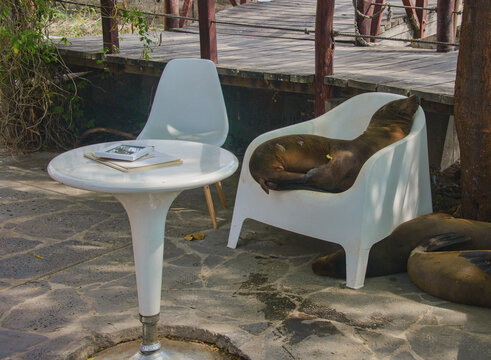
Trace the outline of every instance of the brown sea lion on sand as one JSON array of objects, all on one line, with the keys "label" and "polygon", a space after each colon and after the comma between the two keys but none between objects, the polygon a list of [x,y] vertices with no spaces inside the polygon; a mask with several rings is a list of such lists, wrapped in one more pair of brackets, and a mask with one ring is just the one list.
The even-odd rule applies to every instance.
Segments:
[{"label": "brown sea lion on sand", "polygon": [[405,137],[410,131],[413,122],[414,114],[418,108],[419,102],[416,96],[389,102],[375,112],[365,132],[354,140],[346,140],[332,139],[314,135],[299,134],[280,137],[267,141],[256,148],[251,157],[249,167],[252,176],[260,185],[267,194],[270,189],[276,190],[287,189],[310,189],[337,192],[345,191],[353,185],[360,170],[366,160],[379,150]]},{"label": "brown sea lion on sand", "polygon": [[464,304],[491,307],[491,250],[444,251],[447,247],[456,245],[465,246],[473,239],[457,233],[447,233],[432,238],[412,251],[407,266],[409,276],[413,283],[422,290],[434,296],[455,302]]},{"label": "brown sea lion on sand", "polygon": [[[403,223],[394,229],[391,234],[379,242],[373,245],[370,251],[366,275],[367,277],[388,275],[407,271],[407,264],[411,251],[423,242],[443,233],[453,232],[465,235],[471,239],[468,243],[448,246],[446,250],[491,250],[491,223],[454,218],[446,214],[428,214]],[[315,260],[312,265],[313,271],[318,275],[342,278],[346,277],[345,251],[341,249],[333,253]]]}]

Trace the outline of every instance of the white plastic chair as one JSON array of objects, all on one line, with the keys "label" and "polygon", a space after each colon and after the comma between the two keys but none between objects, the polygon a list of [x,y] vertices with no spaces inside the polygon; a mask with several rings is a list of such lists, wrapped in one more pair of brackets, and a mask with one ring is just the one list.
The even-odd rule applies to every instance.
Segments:
[{"label": "white plastic chair", "polygon": [[267,195],[249,173],[249,160],[253,151],[259,144],[276,137],[292,134],[314,134],[332,138],[351,140],[357,137],[365,130],[373,113],[387,102],[403,97],[385,93],[366,93],[351,98],[330,111],[315,119],[268,132],[254,139],[248,147],[244,156],[227,247],[236,248],[243,221],[248,218],[301,234],[340,244],[346,252],[347,287],[356,289],[363,286],[370,247],[385,237],[399,224],[423,214],[432,212],[425,116],[421,107],[417,110],[411,131],[405,138],[382,149],[369,158],[362,168],[353,186],[343,193],[331,193],[302,190],[292,190],[272,191]]},{"label": "white plastic chair", "polygon": [[[198,142],[222,146],[227,136],[229,128],[227,114],[221,86],[215,64],[211,60],[199,59],[174,59],[167,64],[161,76],[154,98],[149,117],[146,124],[136,139],[175,139]],[[205,186],[204,191],[213,226],[217,227],[214,209],[209,186]],[[220,181],[216,185],[222,205],[226,207],[225,199]]]}]

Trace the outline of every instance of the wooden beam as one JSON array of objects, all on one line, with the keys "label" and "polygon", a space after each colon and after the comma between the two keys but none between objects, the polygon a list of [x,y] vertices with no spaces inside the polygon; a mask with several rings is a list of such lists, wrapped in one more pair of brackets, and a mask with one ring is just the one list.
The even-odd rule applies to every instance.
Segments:
[{"label": "wooden beam", "polygon": [[[374,5],[373,12],[373,14],[377,14],[378,12],[381,13],[373,17],[371,21],[371,25],[370,34],[373,36],[378,36],[380,32],[380,28],[382,20],[383,12],[381,12],[382,8],[385,3],[385,0],[375,0],[376,4],[378,5]],[[370,39],[371,42],[375,42],[378,40],[376,39]]]},{"label": "wooden beam", "polygon": [[200,33],[200,42],[201,58],[212,60],[213,62],[218,63],[217,50],[216,25],[215,20],[215,0],[198,0],[199,27]]},{"label": "wooden beam", "polygon": [[326,112],[325,103],[327,99],[333,96],[333,88],[324,84],[324,76],[333,74],[333,65],[335,44],[333,34],[333,20],[335,4],[335,0],[317,0],[315,35],[315,79],[314,83],[315,95],[315,115],[319,116]]},{"label": "wooden beam", "polygon": [[[418,18],[418,16],[415,9],[413,8],[405,8],[406,14],[411,25],[416,38],[420,31],[420,26]],[[412,0],[402,0],[403,5],[406,6],[414,7]]]},{"label": "wooden beam", "polygon": [[314,95],[314,90],[313,81],[308,83],[299,83],[283,81],[269,80],[262,78],[239,77],[234,74],[230,75],[223,75],[219,75],[221,84],[231,86],[248,88],[255,89],[276,90],[276,91],[293,93]]},{"label": "wooden beam", "polygon": [[[453,21],[454,21],[454,16],[455,0],[438,0],[437,5],[437,41],[442,42],[453,42],[455,41]],[[452,50],[454,46],[437,44],[437,52],[448,52]]]},{"label": "wooden beam", "polygon": [[118,22],[116,16],[117,11],[116,4],[116,0],[101,0],[101,17],[102,21],[103,43],[104,51],[110,54],[114,53],[118,50],[119,46],[118,27]]},{"label": "wooden beam", "polygon": [[[362,17],[357,12],[356,19],[358,29],[361,35],[371,35],[371,19]],[[373,15],[373,8],[371,5],[371,0],[357,0],[357,10],[362,14],[369,16]],[[360,45],[357,39],[356,44]],[[366,41],[371,41],[368,39],[363,39]]]},{"label": "wooden beam", "polygon": [[[165,0],[165,8],[166,14],[174,15],[175,16],[179,16],[179,0]],[[174,29],[179,27],[179,19],[173,18],[167,18],[166,16],[165,21],[165,29],[167,30]]]},{"label": "wooden beam", "polygon": [[[426,10],[417,9],[416,12],[418,18],[420,29],[417,37],[421,39],[425,37],[427,18],[428,11]],[[428,0],[416,0],[416,7],[428,7]]]},{"label": "wooden beam", "polygon": [[[184,17],[189,17],[190,15],[193,0],[184,0],[180,13],[181,16]],[[187,23],[187,20],[185,19],[179,19],[179,28],[180,28],[184,27]]]},{"label": "wooden beam", "polygon": [[231,4],[231,5],[235,7],[236,6],[238,6],[238,2],[237,4],[236,0],[229,0]]}]

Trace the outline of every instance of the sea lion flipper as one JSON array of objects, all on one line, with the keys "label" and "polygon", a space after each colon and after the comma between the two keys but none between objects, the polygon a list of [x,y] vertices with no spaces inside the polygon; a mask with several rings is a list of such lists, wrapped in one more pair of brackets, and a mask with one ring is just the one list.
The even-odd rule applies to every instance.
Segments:
[{"label": "sea lion flipper", "polygon": [[449,232],[447,233],[440,234],[431,238],[427,241],[420,245],[419,248],[423,248],[427,252],[434,252],[452,246],[452,245],[464,243],[471,240],[471,237],[455,232]]},{"label": "sea lion flipper", "polygon": [[468,260],[470,262],[478,267],[486,273],[491,275],[491,252],[487,251],[463,251],[459,256],[464,258]]},{"label": "sea lion flipper", "polygon": [[267,193],[265,194],[269,194],[269,188],[265,179],[261,177],[257,179],[257,181],[260,185],[262,189]]}]

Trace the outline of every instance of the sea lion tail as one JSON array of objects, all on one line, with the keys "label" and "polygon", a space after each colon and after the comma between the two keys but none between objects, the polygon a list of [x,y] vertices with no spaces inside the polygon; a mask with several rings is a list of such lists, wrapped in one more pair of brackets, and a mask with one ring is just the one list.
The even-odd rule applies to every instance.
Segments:
[{"label": "sea lion tail", "polygon": [[470,262],[478,267],[486,273],[491,275],[491,252],[489,251],[463,251],[459,256],[464,258],[468,260]]},{"label": "sea lion tail", "polygon": [[427,252],[431,252],[440,251],[440,250],[457,244],[461,244],[472,240],[472,238],[463,234],[455,232],[450,232],[437,235],[424,242],[415,249],[416,250]]}]

